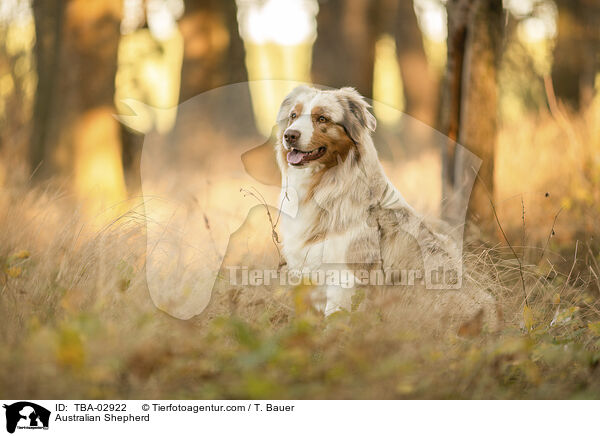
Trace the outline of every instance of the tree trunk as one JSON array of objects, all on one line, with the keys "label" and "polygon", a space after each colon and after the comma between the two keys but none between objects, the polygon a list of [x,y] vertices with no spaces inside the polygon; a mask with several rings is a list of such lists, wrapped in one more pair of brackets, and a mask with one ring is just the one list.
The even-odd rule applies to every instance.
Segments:
[{"label": "tree trunk", "polygon": [[372,98],[372,90],[375,47],[377,32],[374,20],[373,2],[366,0],[327,0],[319,3],[319,12],[317,16],[317,38],[313,48],[312,79],[315,84],[335,87],[350,86],[355,87],[365,97]]},{"label": "tree trunk", "polygon": [[235,0],[207,0],[202,2],[185,0],[185,12],[179,24],[184,40],[184,55],[181,78],[180,103],[201,93],[228,84],[248,81],[245,63],[245,54],[242,40],[239,34],[236,14],[237,10]]},{"label": "tree trunk", "polygon": [[314,83],[335,87],[352,86],[365,96],[371,99],[372,95],[375,44],[379,37],[387,33],[395,38],[398,59],[402,77],[405,100],[405,112],[429,125],[433,125],[437,90],[436,80],[429,68],[421,34],[412,1],[404,0],[378,0],[369,2],[365,0],[330,0],[320,2],[317,20],[318,35],[313,50],[313,79]]},{"label": "tree trunk", "polygon": [[[406,113],[430,126],[434,126],[438,85],[435,77],[430,68],[424,48],[422,34],[420,30],[412,1],[400,0],[394,0],[398,5],[394,26],[394,30],[391,34],[395,37],[397,54],[402,78]],[[385,4],[388,0],[383,1],[382,14],[390,10]]]},{"label": "tree trunk", "polygon": [[561,100],[577,110],[588,106],[593,98],[595,75],[599,65],[600,57],[600,7],[596,0],[557,0],[558,12],[557,38],[552,69],[552,76],[555,95]]},{"label": "tree trunk", "polygon": [[[34,170],[51,156],[49,152],[47,156],[47,142],[49,137],[55,137],[56,133],[52,131],[57,127],[53,125],[53,120],[56,116],[52,111],[56,94],[56,84],[59,73],[59,55],[61,51],[61,36],[64,8],[64,0],[38,0],[32,4],[36,30],[36,36],[35,55],[37,67],[38,77],[33,114],[33,125],[29,157],[31,169]],[[43,173],[50,169],[51,163],[47,161],[45,168],[40,170],[37,174]]]},{"label": "tree trunk", "polygon": [[447,4],[447,25],[448,29],[447,44],[447,61],[441,96],[440,115],[440,131],[446,135],[447,139],[442,145],[442,209],[444,218],[450,219],[456,211],[451,210],[451,205],[448,203],[454,190],[455,180],[455,161],[456,143],[458,136],[461,108],[463,68],[469,15],[474,0],[449,0]]},{"label": "tree trunk", "polygon": [[[497,123],[498,93],[497,72],[499,64],[500,46],[502,37],[503,13],[502,0],[475,0],[470,17],[466,45],[462,83],[462,98],[458,142],[482,160],[477,179],[474,184],[469,203],[469,212],[483,230],[490,232],[495,226],[493,213],[489,200],[493,199],[494,155],[497,137]],[[456,175],[463,178],[472,176],[474,170],[467,166],[462,156],[456,160]]]},{"label": "tree trunk", "polygon": [[[461,188],[465,181],[474,177],[476,168],[472,168],[470,160],[466,154],[455,151],[453,140],[483,160],[468,203],[468,213],[484,232],[491,232],[494,225],[494,219],[490,201],[493,197],[494,159],[497,131],[497,116],[498,94],[497,72],[499,64],[503,19],[502,0],[450,0],[448,4],[448,61],[443,96],[443,108],[441,114],[441,126],[449,141],[443,149],[443,196],[447,200],[453,191]],[[446,214],[456,217],[457,211],[446,210]]]},{"label": "tree trunk", "polygon": [[114,97],[118,45],[120,36],[121,0],[35,0],[33,6],[37,38],[36,51],[37,68],[39,80],[34,111],[34,133],[30,146],[30,161],[33,168],[40,166],[39,175],[61,174],[69,176],[73,173],[75,189],[81,198],[96,198],[95,208],[108,206],[112,202],[122,201],[125,194],[121,158],[121,145],[118,122],[112,117],[115,112],[113,101]]}]

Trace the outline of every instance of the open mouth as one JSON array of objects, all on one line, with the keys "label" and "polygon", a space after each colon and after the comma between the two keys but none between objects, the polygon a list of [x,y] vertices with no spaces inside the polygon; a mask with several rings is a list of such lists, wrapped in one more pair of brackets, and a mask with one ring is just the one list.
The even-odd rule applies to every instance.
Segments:
[{"label": "open mouth", "polygon": [[323,156],[326,151],[326,147],[319,147],[319,148],[306,152],[293,148],[287,154],[287,162],[292,165],[297,166],[302,165],[307,162],[315,160]]}]

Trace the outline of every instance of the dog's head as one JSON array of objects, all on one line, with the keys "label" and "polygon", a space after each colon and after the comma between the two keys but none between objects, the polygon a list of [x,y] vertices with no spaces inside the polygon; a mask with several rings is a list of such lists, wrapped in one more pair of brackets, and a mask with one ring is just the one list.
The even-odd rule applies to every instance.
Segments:
[{"label": "dog's head", "polygon": [[320,90],[306,86],[298,86],[284,100],[280,108],[278,119],[279,132],[277,145],[280,156],[280,164],[292,167],[303,167],[319,165],[325,168],[330,168],[345,160],[350,155],[356,158],[360,157],[360,145],[376,128],[376,119],[369,111],[369,106],[361,95],[352,88],[342,88],[338,90]]}]

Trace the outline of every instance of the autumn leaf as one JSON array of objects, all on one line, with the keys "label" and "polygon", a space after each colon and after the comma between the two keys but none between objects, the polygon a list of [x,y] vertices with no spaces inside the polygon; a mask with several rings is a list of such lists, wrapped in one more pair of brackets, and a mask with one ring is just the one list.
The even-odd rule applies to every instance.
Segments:
[{"label": "autumn leaf", "polygon": [[296,314],[303,314],[309,312],[311,308],[311,294],[313,287],[309,284],[303,283],[293,288],[293,298],[295,310]]},{"label": "autumn leaf", "polygon": [[13,255],[14,258],[17,259],[28,259],[30,256],[30,252],[27,250],[21,250]]},{"label": "autumn leaf", "polygon": [[412,383],[401,382],[396,386],[396,390],[399,394],[406,395],[413,393],[415,391],[415,387]]},{"label": "autumn leaf", "polygon": [[17,266],[13,266],[5,269],[7,275],[13,278],[17,278],[21,276],[22,272],[22,268]]},{"label": "autumn leaf", "polygon": [[472,318],[461,325],[458,331],[458,335],[462,337],[476,337],[481,333],[483,326],[484,312],[481,308],[476,315]]},{"label": "autumn leaf", "polygon": [[85,354],[83,342],[78,332],[73,329],[64,329],[59,333],[58,344],[58,348],[56,358],[59,363],[64,366],[76,370],[83,367],[85,359]]},{"label": "autumn leaf", "polygon": [[588,328],[591,332],[593,334],[596,336],[600,336],[600,322],[598,322],[590,323],[592,322],[588,323]]},{"label": "autumn leaf", "polygon": [[557,324],[565,324],[572,320],[575,313],[579,311],[580,308],[578,306],[574,306],[566,309],[561,312],[557,311],[551,323],[551,326]]},{"label": "autumn leaf", "polygon": [[532,330],[535,321],[534,318],[533,313],[530,307],[526,304],[525,305],[523,311],[523,318],[525,326],[525,327],[528,331]]}]

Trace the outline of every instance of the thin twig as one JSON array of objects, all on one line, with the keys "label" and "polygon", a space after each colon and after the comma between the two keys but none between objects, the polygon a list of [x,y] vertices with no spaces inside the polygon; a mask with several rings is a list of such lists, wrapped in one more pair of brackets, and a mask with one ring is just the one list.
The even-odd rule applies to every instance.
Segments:
[{"label": "thin twig", "polygon": [[282,213],[283,205],[284,201],[286,200],[290,201],[288,195],[287,189],[288,185],[288,180],[286,176],[286,183],[284,191],[284,194],[281,200],[277,217],[277,219],[274,224],[276,227],[278,223]]},{"label": "thin twig", "polygon": [[495,219],[502,234],[507,244],[511,250],[519,265],[519,272],[524,296],[526,305],[529,306],[528,301],[525,283],[523,273],[523,268],[522,263],[506,235],[498,217],[495,206],[490,193],[479,175],[473,167],[472,169],[484,188],[492,209]]},{"label": "thin twig", "polygon": [[522,245],[522,253],[523,259],[525,256],[525,235],[526,231],[525,216],[525,208],[524,204],[523,195],[521,194],[522,215],[522,239],[521,237]]},{"label": "thin twig", "polygon": [[564,289],[568,284],[573,271],[577,260],[578,244],[578,240],[576,240],[576,244],[575,248],[574,257],[573,263],[564,285],[563,288]]},{"label": "thin twig", "polygon": [[562,206],[558,211],[554,217],[553,223],[550,231],[545,245],[541,253],[538,263],[542,260],[545,254],[547,248],[549,244],[551,237],[554,236],[555,232],[554,228],[558,217],[562,210]]},{"label": "thin twig", "polygon": [[31,181],[35,175],[42,165],[44,161],[42,159],[36,166],[32,172],[31,173],[29,177],[29,181]]},{"label": "thin twig", "polygon": [[592,265],[588,266],[590,271],[594,278],[596,283],[596,287],[597,286],[599,290],[600,288],[600,280],[598,276],[595,272],[591,266]]},{"label": "thin twig", "polygon": [[270,222],[272,232],[271,235],[273,243],[277,249],[279,260],[279,268],[285,264],[278,245],[280,243],[279,236],[276,230],[276,226],[279,219],[279,215],[276,222],[274,222],[267,203],[264,197],[256,188],[252,187],[255,192],[242,188],[241,187],[240,192],[244,193],[244,196],[249,195],[253,197],[260,202],[263,207],[265,208],[269,222]]},{"label": "thin twig", "polygon": [[[593,252],[590,245],[589,241],[586,243],[588,250],[590,256],[597,270],[600,272],[600,268]],[[589,268],[595,278],[598,289],[600,292],[600,280],[598,276],[591,265],[589,265]]]}]

